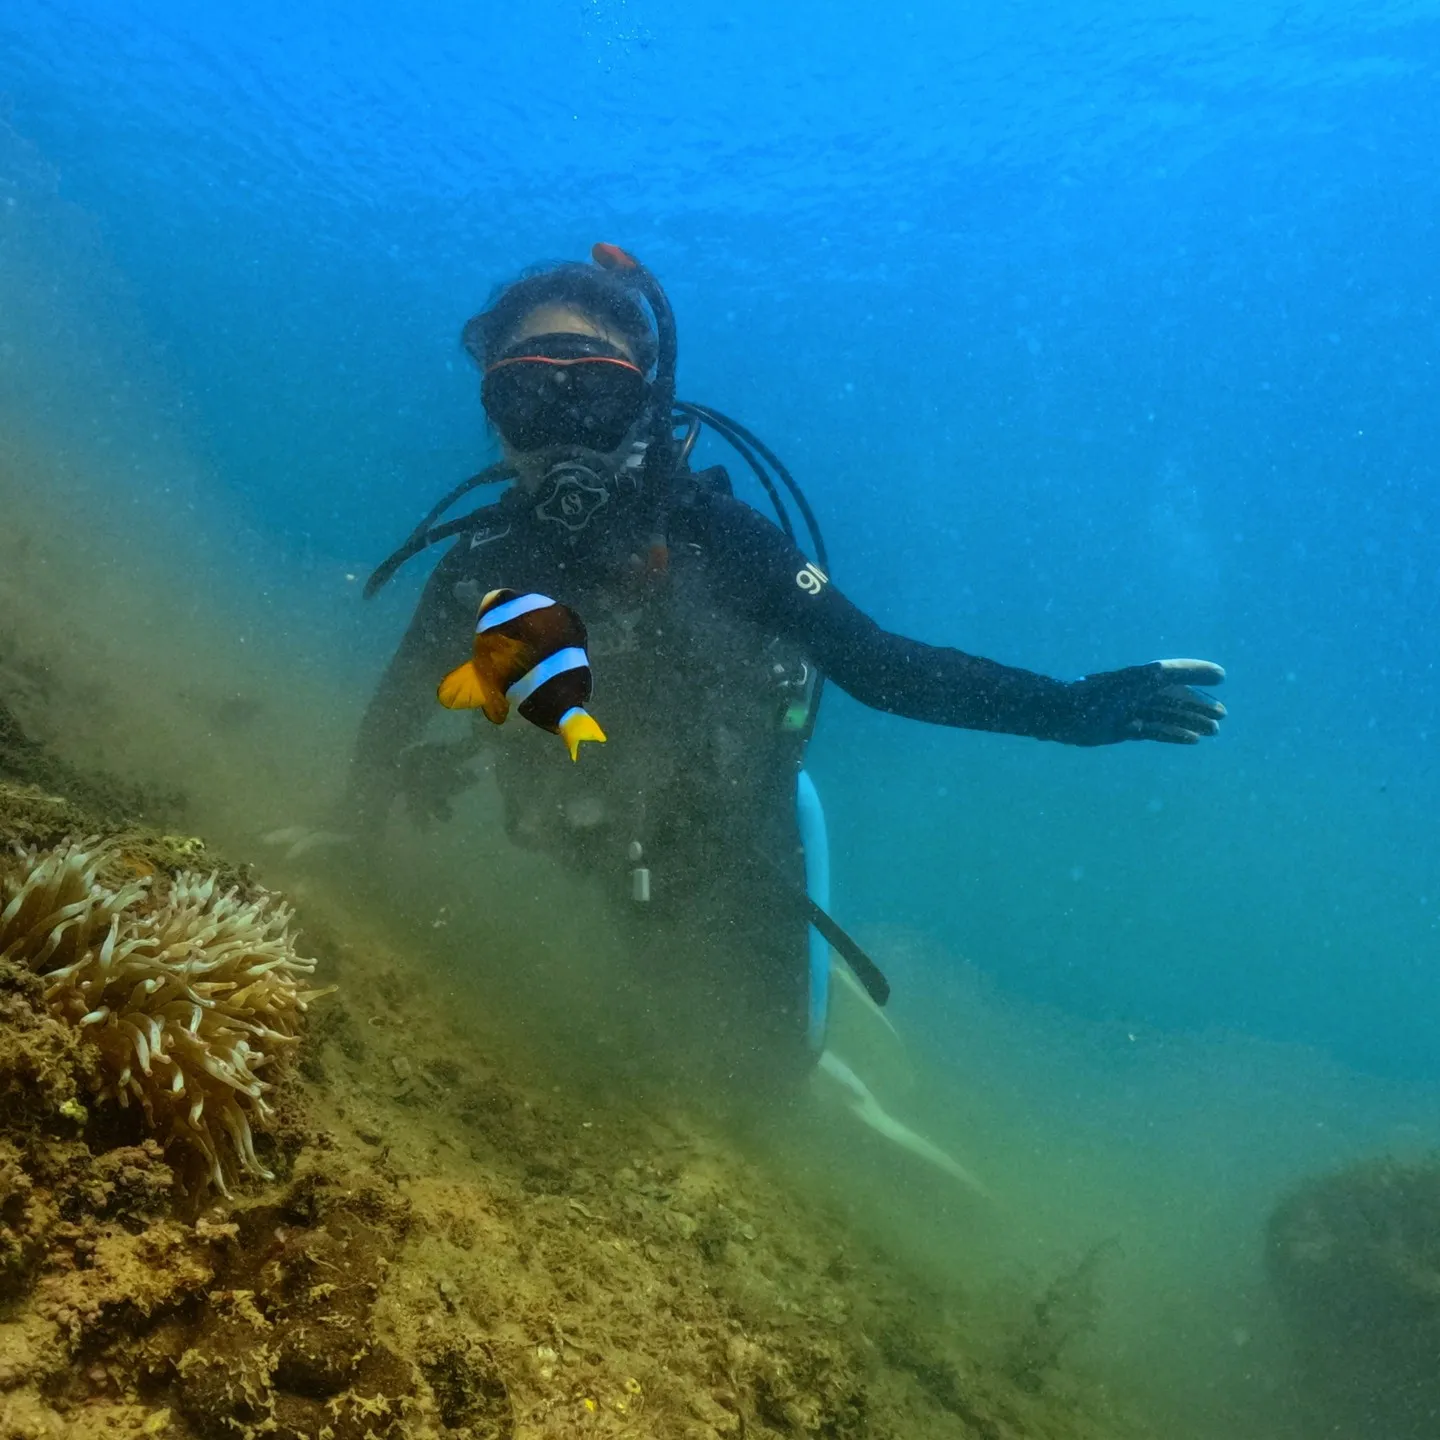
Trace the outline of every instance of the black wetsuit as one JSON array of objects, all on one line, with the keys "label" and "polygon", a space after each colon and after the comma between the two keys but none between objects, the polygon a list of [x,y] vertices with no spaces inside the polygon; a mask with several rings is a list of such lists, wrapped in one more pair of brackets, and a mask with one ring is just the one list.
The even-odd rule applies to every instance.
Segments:
[{"label": "black wetsuit", "polygon": [[[807,919],[792,898],[804,889],[794,790],[804,741],[783,719],[801,697],[810,666],[871,707],[929,722],[1083,744],[1097,742],[1077,686],[886,632],[853,604],[771,522],[731,495],[722,471],[677,476],[659,509],[607,504],[579,533],[537,516],[533,499],[513,488],[440,561],[362,723],[351,786],[361,825],[379,825],[401,785],[400,751],[419,738],[433,712],[438,679],[469,656],[478,601],[491,588],[537,590],[574,608],[587,623],[595,690],[590,709],[607,732],[608,744],[584,746],[579,763],[571,766],[559,741],[516,721],[488,733],[511,836],[603,878],[641,950],[657,922],[674,921],[655,964],[684,965],[715,1002],[711,1028],[731,1054],[778,1040],[800,1053],[804,1027]],[[652,899],[642,906],[630,899],[636,845],[650,874]]]}]

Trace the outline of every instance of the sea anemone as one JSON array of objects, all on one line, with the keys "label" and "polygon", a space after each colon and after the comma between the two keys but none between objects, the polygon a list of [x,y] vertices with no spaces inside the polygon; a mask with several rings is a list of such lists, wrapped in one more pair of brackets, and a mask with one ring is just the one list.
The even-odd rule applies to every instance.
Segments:
[{"label": "sea anemone", "polygon": [[234,888],[221,890],[216,876],[183,871],[165,885],[143,878],[112,889],[97,878],[109,855],[99,842],[87,839],[46,851],[17,848],[13,857],[0,856],[0,959],[26,966],[41,978],[50,1013],[76,1027],[98,1054],[96,1098],[142,1106],[152,1131],[166,1144],[184,1143],[205,1159],[212,1184],[228,1195],[227,1170],[272,1179],[255,1154],[251,1125],[263,1128],[273,1115],[264,1095],[272,1087],[256,1073],[297,1042],[301,1016],[310,1001],[330,991],[305,988],[316,962],[297,955],[290,927],[293,911],[268,892],[247,900]]}]

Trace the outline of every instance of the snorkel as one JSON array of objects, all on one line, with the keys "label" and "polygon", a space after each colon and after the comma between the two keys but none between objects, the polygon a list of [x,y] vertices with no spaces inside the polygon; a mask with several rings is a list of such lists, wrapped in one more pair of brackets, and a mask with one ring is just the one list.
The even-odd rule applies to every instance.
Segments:
[{"label": "snorkel", "polygon": [[653,274],[631,253],[614,244],[599,242],[592,247],[592,261],[600,268],[624,280],[634,288],[649,306],[656,326],[657,358],[650,400],[651,428],[645,462],[646,477],[661,477],[669,473],[674,459],[674,419],[678,343],[673,311],[663,288]]}]

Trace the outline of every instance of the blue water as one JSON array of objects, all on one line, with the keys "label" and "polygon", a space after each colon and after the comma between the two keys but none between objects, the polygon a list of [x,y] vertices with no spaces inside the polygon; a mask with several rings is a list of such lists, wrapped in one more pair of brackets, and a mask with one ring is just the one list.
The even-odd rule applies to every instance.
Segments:
[{"label": "blue water", "polygon": [[4,343],[63,375],[78,350],[103,353],[109,393],[94,426],[149,424],[194,460],[193,527],[236,561],[212,575],[359,699],[390,651],[420,576],[365,614],[345,578],[382,558],[438,494],[487,458],[475,378],[457,345],[459,326],[497,284],[534,259],[583,256],[598,238],[632,247],[665,281],[680,321],[682,393],[738,415],[786,457],[821,516],[838,585],[890,628],[1065,677],[1169,655],[1202,655],[1227,666],[1225,735],[1195,751],[1135,745],[1089,752],[927,728],[868,712],[832,690],[811,759],[834,829],[836,913],[853,927],[903,926],[918,942],[897,965],[897,1003],[938,1053],[965,1049],[964,1017],[946,1009],[946,956],[967,955],[1000,997],[1150,1038],[1226,1033],[1311,1050],[1323,1063],[1416,1085],[1439,1081],[1438,605],[1440,2],[946,5],[587,2],[236,5],[8,2],[0,13],[6,204],[53,204],[84,218],[83,240],[56,236],[55,274],[107,267],[104,306],[51,331],[4,332]]},{"label": "blue water", "polygon": [[[497,283],[534,258],[583,255],[600,236],[634,247],[667,282],[682,326],[682,390],[741,415],[789,459],[822,516],[839,584],[892,628],[1061,675],[1192,652],[1228,665],[1228,733],[1202,752],[1047,753],[1024,741],[930,732],[833,701],[815,756],[839,838],[842,908],[955,936],[1020,994],[1156,1027],[1232,1026],[1317,1044],[1365,1068],[1436,1076],[1436,1055],[1436,617],[1437,99],[1440,5],[1008,6],[984,18],[925,4],[885,19],[862,7],[579,5],[364,7],[197,7],[13,2],[0,15],[0,82],[9,126],[95,229],[133,295],[172,414],[229,507],[293,573],[371,562],[485,452],[474,380],[456,346],[457,327]],[[371,657],[346,644],[344,666],[363,675],[390,641],[370,628]]]}]

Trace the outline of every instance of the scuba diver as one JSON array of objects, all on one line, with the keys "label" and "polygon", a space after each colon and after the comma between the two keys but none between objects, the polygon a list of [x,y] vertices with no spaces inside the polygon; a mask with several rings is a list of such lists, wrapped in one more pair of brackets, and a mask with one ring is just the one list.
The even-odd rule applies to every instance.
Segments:
[{"label": "scuba diver", "polygon": [[[447,815],[451,796],[478,777],[466,765],[487,748],[511,839],[596,878],[616,902],[621,933],[657,975],[681,968],[705,1005],[704,1031],[729,1071],[773,1075],[802,1066],[823,1044],[823,978],[816,978],[812,924],[841,950],[873,997],[884,1003],[884,978],[829,918],[814,886],[816,800],[801,765],[826,680],[873,708],[931,723],[1093,747],[1134,740],[1190,745],[1216,733],[1225,707],[1198,691],[1225,678],[1216,664],[1168,659],[1066,682],[887,632],[834,584],[813,513],[786,468],[753,433],[709,406],[676,400],[676,329],[666,296],[650,272],[619,247],[596,245],[592,261],[537,268],[501,289],[463,328],[462,345],[481,371],[483,408],[500,442],[501,462],[450,491],[367,583],[367,597],[426,546],[453,539],[431,574],[413,618],[364,715],[351,768],[346,830],[376,838],[400,795],[418,823]],[[547,599],[583,618],[605,744],[586,745],[577,765],[527,727],[475,725],[475,738],[444,744],[423,741],[440,680],[468,653],[479,607],[498,590]],[[760,479],[778,512],[775,523],[734,496],[724,468],[692,469],[689,461],[704,426],[726,439]],[[500,498],[452,521],[440,519],[467,492],[508,482]],[[810,530],[813,555],[802,551],[777,484],[786,486]]]}]

